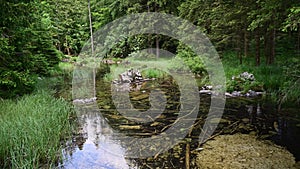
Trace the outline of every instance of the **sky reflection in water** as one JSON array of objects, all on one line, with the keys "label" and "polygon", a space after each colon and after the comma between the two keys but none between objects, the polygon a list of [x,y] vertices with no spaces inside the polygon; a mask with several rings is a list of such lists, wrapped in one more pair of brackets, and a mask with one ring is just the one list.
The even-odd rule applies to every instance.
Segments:
[{"label": "sky reflection in water", "polygon": [[83,169],[87,168],[92,169],[128,169],[130,168],[125,158],[125,150],[118,141],[113,139],[113,131],[110,127],[105,125],[104,120],[99,115],[95,114],[85,114],[81,116],[81,126],[83,126],[82,132],[85,136],[87,138],[83,145],[81,149],[77,146],[72,152],[65,152],[65,158],[67,159],[64,163],[63,168],[70,169]]}]

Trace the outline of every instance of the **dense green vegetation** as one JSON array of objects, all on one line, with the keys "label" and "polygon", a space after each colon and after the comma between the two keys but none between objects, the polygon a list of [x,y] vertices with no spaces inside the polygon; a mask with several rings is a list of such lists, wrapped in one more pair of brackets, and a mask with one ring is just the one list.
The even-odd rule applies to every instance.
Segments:
[{"label": "dense green vegetation", "polygon": [[[51,78],[47,77],[39,78],[35,85],[32,94],[7,100],[0,99],[0,168],[50,168],[55,167],[62,158],[61,150],[64,145],[62,143],[71,136],[71,131],[73,130],[73,126],[71,120],[74,115],[73,106],[66,99],[54,97],[57,93],[64,86],[69,87],[69,85],[64,83],[70,80],[73,65],[61,63],[58,67],[49,71]],[[66,93],[66,98],[70,98],[70,93]]]},{"label": "dense green vegetation", "polygon": [[62,139],[69,135],[71,128],[69,120],[72,110],[70,103],[62,99],[57,99],[52,96],[51,95],[50,91],[40,90],[29,96],[25,96],[17,100],[0,100],[0,168],[38,168],[46,165],[48,167],[54,167],[55,165],[61,157],[60,151],[62,146],[61,143]]},{"label": "dense green vegetation", "polygon": [[239,60],[236,57],[235,53],[231,52],[227,52],[222,60],[227,78],[229,83],[232,76],[236,76],[242,72],[249,72],[255,75],[256,80],[259,84],[263,85],[264,90],[271,95],[273,100],[278,102],[278,105],[288,101],[293,101],[300,104],[299,95],[299,72],[299,68],[300,58],[296,55],[292,55],[288,54],[284,56],[279,56],[276,63],[270,65],[263,63],[259,66],[254,66],[253,58],[249,57],[243,58],[244,62],[243,64],[238,64]]},{"label": "dense green vegetation", "polygon": [[86,29],[85,22],[81,22],[85,16],[85,4],[80,1],[79,5],[74,5],[72,1],[53,1],[49,2],[43,1],[12,1],[1,1],[0,44],[0,97],[5,98],[9,98],[32,92],[38,76],[49,76],[49,74],[55,67],[63,57],[63,53],[71,55],[78,53],[86,38],[84,29]]},{"label": "dense green vegetation", "polygon": [[[114,20],[128,14],[143,12],[160,12],[172,14],[188,20],[198,26],[210,39],[221,56],[226,72],[228,81],[233,76],[245,71],[252,73],[262,82],[266,90],[276,94],[280,100],[297,100],[299,86],[300,24],[300,3],[296,1],[268,0],[258,1],[254,0],[248,1],[226,1],[222,0],[206,1],[191,0],[187,1],[154,0],[122,1],[102,1],[90,0],[92,25],[94,31]],[[6,1],[1,3],[2,9],[1,13],[0,64],[0,97],[5,98],[24,94],[32,91],[39,76],[49,76],[61,59],[70,60],[70,56],[78,55],[83,45],[89,38],[88,2],[64,0],[40,1],[30,0],[32,1]],[[114,46],[105,56],[111,59],[118,58],[126,58],[136,51],[147,48],[159,48],[167,50],[184,59],[185,63],[197,74],[205,74],[205,68],[203,64],[189,48],[180,42],[169,37],[149,34],[151,35],[137,35],[125,38]],[[160,58],[160,53],[156,50],[155,55]]]}]

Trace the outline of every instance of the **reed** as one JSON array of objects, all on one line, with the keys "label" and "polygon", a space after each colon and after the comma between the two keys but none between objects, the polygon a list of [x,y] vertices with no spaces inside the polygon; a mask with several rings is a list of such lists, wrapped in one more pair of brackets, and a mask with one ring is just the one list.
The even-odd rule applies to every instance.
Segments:
[{"label": "reed", "polygon": [[42,166],[53,167],[56,165],[61,156],[61,143],[62,139],[69,135],[71,130],[71,125],[69,121],[69,117],[73,111],[72,106],[66,101],[62,99],[58,99],[51,96],[50,91],[44,90],[40,90],[35,93],[30,95],[24,96],[16,100],[1,100],[0,103],[0,168],[38,168]]}]

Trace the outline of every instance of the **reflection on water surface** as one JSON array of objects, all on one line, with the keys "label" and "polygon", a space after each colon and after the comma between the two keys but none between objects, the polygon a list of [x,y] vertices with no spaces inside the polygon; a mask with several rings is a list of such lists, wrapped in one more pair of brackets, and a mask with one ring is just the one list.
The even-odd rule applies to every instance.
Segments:
[{"label": "reflection on water surface", "polygon": [[[177,145],[168,151],[146,159],[130,159],[126,158],[126,151],[131,145],[124,146],[116,133],[121,132],[126,133],[131,136],[140,137],[148,137],[154,134],[158,134],[167,125],[172,124],[178,115],[175,110],[179,107],[176,87],[166,86],[166,92],[174,93],[167,97],[168,104],[167,105],[171,111],[163,114],[153,122],[142,125],[133,123],[116,112],[110,96],[110,85],[97,87],[98,96],[98,105],[101,110],[92,112],[88,109],[82,109],[81,114],[78,115],[79,125],[79,135],[74,136],[73,140],[69,142],[64,150],[65,159],[61,168],[72,169],[94,168],[97,169],[116,169],[139,168],[185,168],[187,153],[190,158],[189,162],[192,169],[193,167],[193,159],[197,151],[199,134],[209,109],[210,103],[210,96],[206,95],[201,95],[200,110],[192,133]],[[285,147],[294,154],[298,162],[300,158],[300,120],[298,108],[285,109],[281,112],[277,112],[273,105],[266,102],[262,99],[256,99],[232,98],[227,100],[225,111],[217,129],[215,133],[228,134],[240,133],[249,134],[254,134],[261,138],[273,140],[276,143]],[[147,87],[140,92],[135,91],[131,93],[131,100],[134,107],[145,110],[149,109],[149,98],[144,96],[149,94]],[[210,122],[214,124],[214,119]],[[169,98],[177,98],[173,100]],[[189,150],[188,154],[185,150]],[[132,128],[127,126],[133,126]]]}]

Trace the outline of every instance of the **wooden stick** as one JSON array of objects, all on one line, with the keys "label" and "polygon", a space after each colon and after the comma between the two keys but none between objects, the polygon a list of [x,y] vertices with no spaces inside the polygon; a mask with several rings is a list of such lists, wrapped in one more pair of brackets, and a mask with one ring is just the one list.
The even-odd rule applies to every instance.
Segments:
[{"label": "wooden stick", "polygon": [[190,169],[190,143],[187,143],[186,146],[185,162],[186,169]]}]

